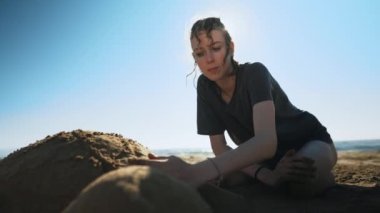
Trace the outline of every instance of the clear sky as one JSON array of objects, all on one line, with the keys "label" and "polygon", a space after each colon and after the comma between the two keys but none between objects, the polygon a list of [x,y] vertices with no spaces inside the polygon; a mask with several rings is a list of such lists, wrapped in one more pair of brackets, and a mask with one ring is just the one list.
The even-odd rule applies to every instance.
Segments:
[{"label": "clear sky", "polygon": [[191,77],[186,80],[186,76],[193,68],[189,38],[189,33],[192,23],[199,18],[218,15],[225,24],[235,42],[235,57],[240,63],[260,61],[264,63],[288,95],[293,104],[316,115],[328,129],[335,141],[380,138],[380,12],[380,1],[373,0],[339,1],[315,0],[263,1],[150,0],[123,1],[31,0],[0,0],[0,148],[18,148],[58,132],[79,129],[120,133],[126,137],[134,139],[153,149],[162,148],[209,147],[208,138],[196,134],[196,93]]}]

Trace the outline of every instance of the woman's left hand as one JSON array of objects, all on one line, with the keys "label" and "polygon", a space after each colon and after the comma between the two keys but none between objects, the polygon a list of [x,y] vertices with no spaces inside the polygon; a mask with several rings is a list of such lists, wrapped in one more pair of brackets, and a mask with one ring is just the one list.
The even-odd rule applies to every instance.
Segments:
[{"label": "woman's left hand", "polygon": [[128,159],[128,163],[131,165],[145,165],[153,167],[159,169],[167,174],[183,181],[187,182],[191,184],[192,183],[190,170],[191,164],[190,164],[175,156],[163,157],[158,157],[150,153],[149,158],[151,159]]}]

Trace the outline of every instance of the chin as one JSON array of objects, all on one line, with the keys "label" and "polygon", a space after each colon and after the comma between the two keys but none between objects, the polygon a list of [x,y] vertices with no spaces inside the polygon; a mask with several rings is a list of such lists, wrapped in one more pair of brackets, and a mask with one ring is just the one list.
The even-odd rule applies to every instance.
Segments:
[{"label": "chin", "polygon": [[216,81],[220,79],[222,77],[218,74],[204,74],[208,79],[212,81]]},{"label": "chin", "polygon": [[212,73],[205,71],[207,72],[202,72],[204,76],[205,75],[209,80],[214,81],[216,81],[222,78],[223,75],[222,72],[218,71],[219,72]]}]

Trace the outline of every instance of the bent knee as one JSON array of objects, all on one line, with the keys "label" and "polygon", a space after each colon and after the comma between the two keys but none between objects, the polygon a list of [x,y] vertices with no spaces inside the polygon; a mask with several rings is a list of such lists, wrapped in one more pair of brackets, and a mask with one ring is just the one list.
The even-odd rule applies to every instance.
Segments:
[{"label": "bent knee", "polygon": [[329,144],[325,142],[316,140],[315,141],[311,141],[304,145],[297,153],[297,155],[302,156],[308,157],[316,161],[318,169],[321,170],[331,170],[336,163],[337,161],[337,155],[336,150],[334,144]]}]

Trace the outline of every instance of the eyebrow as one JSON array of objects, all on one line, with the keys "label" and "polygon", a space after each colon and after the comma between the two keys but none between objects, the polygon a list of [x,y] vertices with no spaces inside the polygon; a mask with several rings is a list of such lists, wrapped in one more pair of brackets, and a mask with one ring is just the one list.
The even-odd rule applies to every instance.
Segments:
[{"label": "eyebrow", "polygon": [[[220,41],[215,41],[213,42],[209,45],[207,46],[210,47],[214,45],[220,43],[224,43]],[[193,50],[196,50],[203,49],[203,47],[197,47]]]}]

